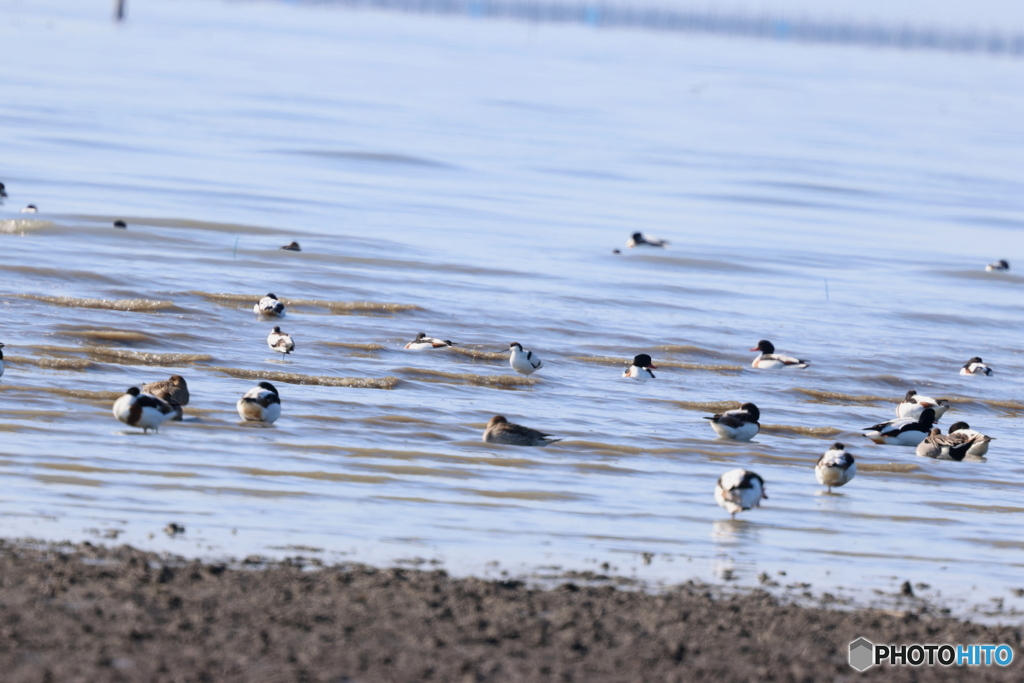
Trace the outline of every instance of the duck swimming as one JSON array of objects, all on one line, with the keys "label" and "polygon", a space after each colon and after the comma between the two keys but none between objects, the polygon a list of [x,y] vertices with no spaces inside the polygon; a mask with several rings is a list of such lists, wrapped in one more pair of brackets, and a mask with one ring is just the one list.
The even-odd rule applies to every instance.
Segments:
[{"label": "duck swimming", "polygon": [[113,223],[113,227],[119,229],[127,229],[127,225],[125,221],[121,220],[115,220]]},{"label": "duck swimming", "polygon": [[2,376],[4,372],[3,358],[3,354],[2,349],[6,346],[2,343],[0,343],[0,376]]},{"label": "duck swimming", "polygon": [[297,252],[301,252],[302,250],[298,242],[293,241],[287,245],[279,247],[279,250],[285,250]]},{"label": "duck swimming", "polygon": [[748,402],[741,405],[739,409],[727,411],[723,413],[703,418],[710,421],[710,425],[717,434],[722,438],[740,441],[750,441],[759,431],[760,427],[759,423],[760,413],[756,405]]},{"label": "duck swimming", "polygon": [[142,428],[145,434],[150,428],[158,432],[158,427],[175,413],[175,409],[168,403],[150,394],[142,393],[138,387],[130,387],[126,393],[114,402],[112,410],[115,417],[123,423],[133,427]]},{"label": "duck swimming", "polygon": [[962,375],[979,375],[992,376],[992,369],[984,363],[980,357],[973,357],[964,365],[959,374]]},{"label": "duck swimming", "polygon": [[281,402],[277,389],[270,383],[262,380],[257,386],[245,393],[236,405],[239,416],[246,421],[273,423],[279,418],[281,411]]},{"label": "duck swimming", "polygon": [[552,436],[534,429],[508,422],[504,416],[496,415],[490,419],[481,439],[486,443],[533,447],[543,447],[561,440]]},{"label": "duck swimming", "polygon": [[425,333],[421,332],[417,336],[415,340],[406,344],[404,348],[408,350],[418,350],[450,347],[454,345],[450,340],[441,340],[429,337]]},{"label": "duck swimming", "polygon": [[30,204],[21,210],[21,213],[37,213],[38,211],[37,206]]},{"label": "duck swimming", "polygon": [[651,237],[651,238],[646,237],[640,232],[634,232],[626,244],[627,248],[634,248],[642,246],[658,248],[665,248],[669,243],[668,241]]},{"label": "duck swimming", "polygon": [[520,343],[516,342],[512,342],[509,347],[510,353],[510,367],[521,374],[529,376],[542,367],[543,365],[542,361],[534,355],[532,351],[525,351]]},{"label": "duck swimming", "polygon": [[268,346],[273,350],[285,354],[289,354],[294,350],[295,345],[289,334],[282,332],[280,326],[275,326],[272,331],[268,336],[267,341]]},{"label": "duck swimming", "polygon": [[656,375],[651,371],[658,368],[652,364],[652,359],[650,355],[646,354],[640,354],[635,356],[631,364],[623,373],[622,378],[654,379]]},{"label": "duck swimming", "polygon": [[853,456],[845,450],[844,444],[837,442],[818,459],[815,468],[815,475],[819,484],[827,486],[830,494],[833,487],[841,487],[853,479],[856,474],[856,464]]},{"label": "duck swimming", "polygon": [[269,316],[283,316],[285,312],[284,304],[272,293],[269,293],[259,301],[253,308],[254,312],[260,315]]},{"label": "duck swimming", "polygon": [[1011,268],[1006,260],[1000,260],[990,264],[985,267],[985,270],[989,272],[1007,271]]},{"label": "duck swimming", "polygon": [[752,367],[756,369],[766,369],[768,370],[786,368],[805,368],[809,366],[809,361],[805,361],[794,357],[781,354],[776,354],[774,345],[769,340],[761,340],[751,351],[760,351],[759,355],[752,361]]},{"label": "duck swimming", "polygon": [[935,418],[937,422],[949,409],[948,401],[944,399],[936,399],[926,396],[919,395],[916,390],[909,390],[906,394],[902,402],[897,405],[896,411],[897,417],[907,417],[917,419],[926,408],[932,408],[935,413]]},{"label": "duck swimming", "polygon": [[915,447],[923,441],[930,431],[935,421],[935,410],[931,408],[925,408],[918,418],[898,418],[865,428],[865,435],[876,444]]},{"label": "duck swimming", "polygon": [[733,520],[738,512],[752,509],[759,506],[762,499],[767,499],[763,478],[755,473],[739,468],[725,473],[717,480],[714,495],[717,504],[729,512]]}]

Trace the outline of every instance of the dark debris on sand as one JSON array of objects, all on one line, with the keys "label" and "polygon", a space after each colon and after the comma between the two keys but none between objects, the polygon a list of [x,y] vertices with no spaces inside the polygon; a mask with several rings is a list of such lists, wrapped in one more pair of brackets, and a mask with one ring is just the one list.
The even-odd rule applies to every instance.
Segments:
[{"label": "dark debris on sand", "polygon": [[[551,590],[531,589],[522,583],[450,578],[445,572],[372,568],[355,564],[309,571],[289,562],[250,568],[170,560],[126,547],[107,549],[89,545],[36,547],[0,542],[0,670],[6,683],[94,681],[241,682],[396,682],[576,681],[580,682],[755,681],[800,682],[845,680],[872,681],[1021,681],[1020,627],[992,627],[911,613],[817,609],[783,604],[764,591],[717,598],[707,586],[689,584],[657,594],[568,583]],[[846,664],[848,643],[861,635],[877,643],[1008,643],[1018,655],[1009,668],[883,667],[859,675]]]}]

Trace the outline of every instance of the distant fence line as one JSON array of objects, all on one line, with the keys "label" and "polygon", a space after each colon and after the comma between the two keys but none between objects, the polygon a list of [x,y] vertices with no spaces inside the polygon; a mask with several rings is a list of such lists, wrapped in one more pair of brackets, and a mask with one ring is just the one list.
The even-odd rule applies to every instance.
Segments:
[{"label": "distant fence line", "polygon": [[463,15],[482,18],[501,18],[530,22],[575,23],[593,26],[639,28],[665,31],[694,32],[808,42],[873,46],[906,49],[930,49],[963,52],[982,52],[1017,56],[1024,55],[1024,33],[1005,33],[862,23],[842,23],[809,19],[793,19],[767,14],[752,15],[716,13],[664,8],[645,8],[620,5],[506,0],[297,0],[305,4],[327,4],[348,7],[430,14]]}]

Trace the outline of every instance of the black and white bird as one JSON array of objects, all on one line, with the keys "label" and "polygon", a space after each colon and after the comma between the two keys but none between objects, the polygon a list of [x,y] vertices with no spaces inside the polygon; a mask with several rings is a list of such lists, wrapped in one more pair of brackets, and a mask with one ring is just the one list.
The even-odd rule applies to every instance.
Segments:
[{"label": "black and white bird", "polygon": [[301,252],[302,251],[301,247],[298,242],[294,241],[286,245],[279,247],[279,250],[285,250],[297,252]]},{"label": "black and white bird", "polygon": [[648,247],[661,248],[666,247],[669,243],[668,241],[659,239],[652,237],[646,237],[640,232],[634,232],[625,245],[629,248],[634,248],[642,246]]},{"label": "black and white bird", "polygon": [[151,394],[144,393],[137,387],[130,387],[126,393],[114,402],[112,412],[118,420],[132,427],[142,428],[145,434],[150,428],[157,432],[159,426],[174,415],[175,410],[171,405]]},{"label": "black and white bird", "polygon": [[510,366],[516,371],[524,375],[530,375],[543,366],[542,361],[531,351],[524,350],[521,344],[517,342],[512,342],[509,347],[510,353]]},{"label": "black and white bird", "polygon": [[279,418],[281,411],[281,404],[278,392],[272,384],[262,380],[257,386],[245,393],[236,405],[239,416],[246,421],[272,423]]},{"label": "black and white bird", "polygon": [[3,354],[2,349],[6,346],[2,343],[0,343],[0,376],[2,376],[4,372],[3,358]]},{"label": "black and white bird", "polygon": [[833,487],[841,487],[850,481],[855,477],[857,469],[854,457],[845,450],[844,444],[837,442],[818,459],[815,468],[815,475],[819,484],[827,486],[830,494]]},{"label": "black and white bird", "polygon": [[652,370],[659,368],[653,364],[651,356],[647,354],[640,354],[635,356],[631,364],[623,373],[622,377],[628,378],[649,379],[656,378]]},{"label": "black and white bird", "polygon": [[785,368],[807,368],[810,362],[793,357],[781,354],[776,354],[774,345],[769,340],[760,340],[756,346],[749,351],[760,351],[759,355],[752,361],[752,367],[756,369],[762,369],[771,370]]},{"label": "black and white bird", "polygon": [[273,350],[283,354],[289,354],[294,350],[295,345],[289,334],[283,332],[279,326],[275,326],[272,331],[268,336],[267,341],[268,346]]},{"label": "black and white bird", "polygon": [[285,312],[284,304],[272,293],[269,293],[259,301],[253,308],[254,312],[260,315],[269,316],[283,316]]},{"label": "black and white bird", "polygon": [[750,441],[759,431],[760,427],[759,423],[760,411],[756,405],[748,402],[741,405],[739,409],[731,410],[705,418],[716,433],[722,438],[740,441]]},{"label": "black and white bird", "polygon": [[918,418],[898,418],[865,428],[865,436],[877,444],[916,447],[929,433],[935,421],[935,410],[931,408],[925,408]]},{"label": "black and white bird", "polygon": [[173,375],[167,380],[159,381],[143,385],[142,391],[157,397],[170,405],[176,410],[172,420],[179,421],[183,420],[183,411],[182,407],[187,405],[191,399],[186,380],[179,375]]},{"label": "black and white bird", "polygon": [[517,424],[508,422],[504,416],[498,415],[490,418],[482,437],[482,441],[486,443],[533,447],[543,447],[561,440],[543,432]]},{"label": "black and white bird", "polygon": [[404,348],[407,350],[417,350],[443,348],[450,347],[454,345],[450,340],[442,340],[430,337],[428,337],[425,333],[421,332],[417,336],[415,340],[406,344]]},{"label": "black and white bird", "polygon": [[740,468],[725,472],[717,481],[714,494],[715,499],[718,505],[726,510],[735,519],[736,513],[758,507],[761,500],[768,498],[763,479],[755,473]]},{"label": "black and white bird", "polygon": [[984,364],[980,357],[973,357],[963,366],[959,374],[962,375],[980,375],[991,376],[993,371],[988,365]]},{"label": "black and white bird", "polygon": [[[987,452],[990,438],[968,429],[961,429],[944,436],[938,428],[933,428],[925,439],[917,446],[916,451],[918,456],[947,460],[961,461],[969,454],[979,457]],[[984,453],[971,453],[971,449],[983,449]]]},{"label": "black and white bird", "polygon": [[989,272],[1000,271],[1008,271],[1010,268],[1009,263],[1005,260],[1000,260],[986,266],[985,270]]},{"label": "black and white bird", "polygon": [[984,456],[988,453],[989,447],[989,442],[995,438],[985,436],[975,430],[971,429],[969,424],[962,421],[951,424],[948,430],[948,435],[951,436],[961,434],[961,438],[965,438],[973,440],[973,444],[967,452],[967,456],[978,457]]},{"label": "black and white bird", "polygon": [[948,400],[944,399],[936,399],[926,396],[919,395],[916,390],[909,390],[906,394],[902,402],[897,405],[896,412],[898,417],[905,417],[917,419],[926,408],[930,408],[934,409],[936,422],[948,411],[949,407]]},{"label": "black and white bird", "polygon": [[37,213],[38,211],[37,206],[30,204],[21,210],[21,213]]},{"label": "black and white bird", "polygon": [[5,189],[5,185],[1,182],[0,183],[0,198],[6,197],[8,196]]}]

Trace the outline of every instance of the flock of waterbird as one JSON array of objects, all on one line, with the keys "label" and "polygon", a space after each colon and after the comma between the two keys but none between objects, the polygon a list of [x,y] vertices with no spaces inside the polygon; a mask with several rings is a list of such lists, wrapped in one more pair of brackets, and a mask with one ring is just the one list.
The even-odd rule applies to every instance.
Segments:
[{"label": "flock of waterbird", "polygon": [[[915,447],[918,456],[957,461],[985,456],[992,438],[973,430],[965,421],[953,423],[945,436],[934,425],[949,408],[948,401],[919,395],[911,389],[897,407],[897,417],[864,429],[864,435],[877,444]],[[133,427],[155,431],[167,420],[181,420],[190,396],[185,379],[174,374],[168,380],[131,388],[113,404],[113,414],[119,421]],[[736,513],[758,507],[766,496],[764,479],[754,472],[739,467],[725,473],[717,480],[714,495],[716,502],[735,518]],[[705,417],[719,438],[737,441],[750,441],[760,430],[760,409],[748,401],[737,409]],[[562,440],[538,430],[511,422],[497,414],[487,424],[481,440],[487,443],[532,447],[542,447]],[[236,402],[237,413],[246,422],[274,423],[281,415],[280,393],[270,382],[261,381]],[[850,482],[856,476],[856,461],[843,444],[836,442],[820,457],[815,466],[816,480],[830,492]],[[777,353],[771,341],[761,340],[751,351],[758,352],[751,365],[758,370],[802,369],[810,366],[808,361]],[[517,342],[511,342],[509,362],[513,370],[527,376],[543,367],[541,359]],[[637,354],[623,373],[623,377],[644,380],[655,378],[653,360],[649,354]],[[262,317],[284,317],[285,307],[275,294],[269,293],[253,305],[253,312]],[[283,354],[291,354],[296,348],[291,336],[275,326],[267,339],[268,348]],[[403,347],[407,350],[443,349],[454,345],[453,341],[434,338],[421,333]],[[626,243],[627,248],[665,248],[669,242],[634,232]],[[992,376],[992,369],[979,357],[972,357],[960,370],[961,375]],[[1008,261],[1000,260],[986,266],[988,272],[1009,270]],[[299,252],[302,247],[295,241],[279,249]],[[21,213],[38,213],[38,208],[30,203]],[[0,377],[3,373],[3,346],[0,342]],[[119,220],[114,223],[115,228],[127,228],[126,222]],[[0,197],[8,196],[0,182]]]},{"label": "flock of waterbird", "polygon": [[[965,421],[953,424],[945,436],[934,425],[949,409],[949,401],[924,396],[911,389],[896,408],[896,418],[866,428],[863,434],[877,444],[915,447],[919,456],[959,461],[967,457],[983,457],[987,452],[991,438],[971,429]],[[132,388],[115,402],[113,411],[117,419],[133,427],[156,430],[166,419],[181,419],[183,406],[188,402],[187,385],[182,377],[176,375],[165,381]],[[764,479],[754,472],[739,467],[724,473],[717,481],[714,493],[716,502],[735,518],[736,513],[756,507],[767,497]],[[760,409],[748,401],[736,409],[706,417],[712,429],[721,439],[748,442],[760,432]],[[529,447],[543,447],[562,440],[539,430],[509,422],[504,416],[495,415],[487,424],[481,439],[487,443]],[[857,473],[856,460],[843,443],[835,443],[820,457],[815,466],[816,480],[830,492],[850,482]],[[281,415],[281,396],[271,383],[263,381],[243,395],[236,404],[238,414],[244,421],[272,423]],[[750,366],[758,370],[805,369],[810,361],[778,353],[771,341],[761,339],[751,351],[757,353]],[[529,376],[544,367],[540,358],[517,341],[509,345],[509,365],[518,373]],[[636,355],[621,376],[645,381],[654,378],[657,367],[649,354],[642,353]],[[253,305],[253,311],[262,318],[280,318],[285,316],[285,305],[275,294],[269,293]],[[445,349],[456,345],[451,340],[435,338],[421,332],[403,348],[412,351]],[[292,337],[276,325],[267,338],[268,347],[284,355],[296,350]],[[990,376],[993,370],[979,357],[972,357],[960,370],[960,374]],[[628,247],[652,246],[662,248],[668,242],[646,238],[638,232],[629,239]],[[298,243],[293,243],[281,249],[298,250]]]}]

